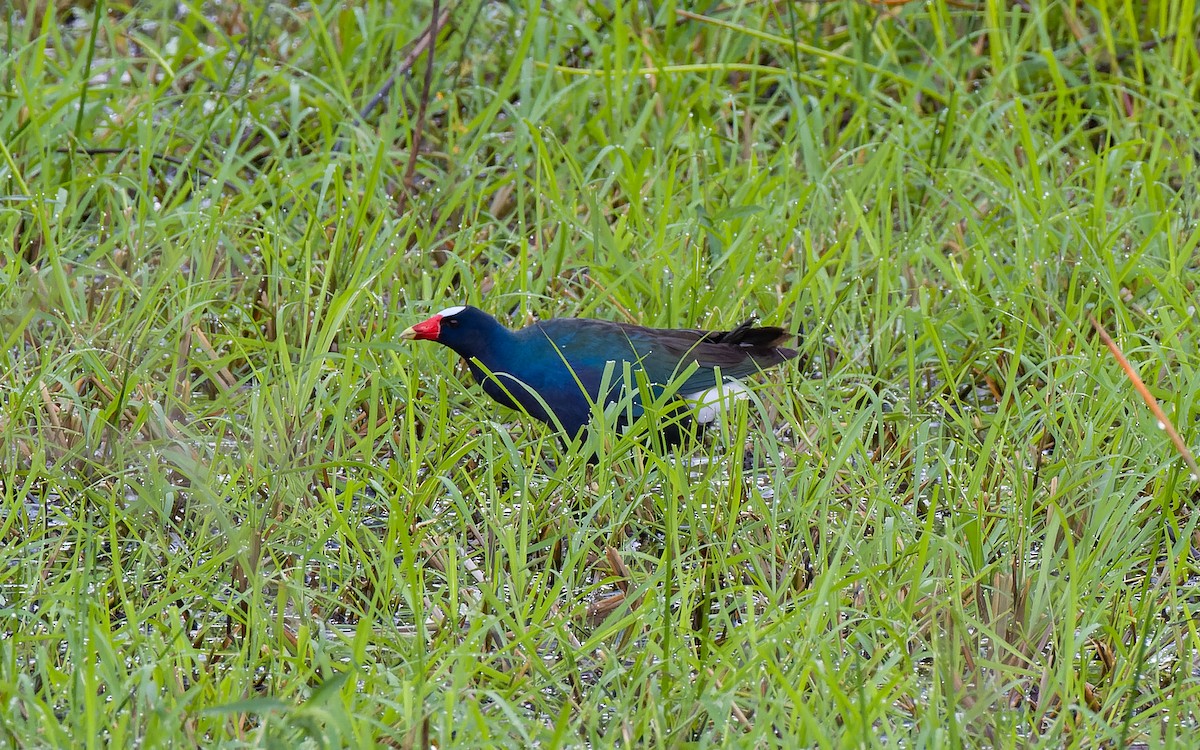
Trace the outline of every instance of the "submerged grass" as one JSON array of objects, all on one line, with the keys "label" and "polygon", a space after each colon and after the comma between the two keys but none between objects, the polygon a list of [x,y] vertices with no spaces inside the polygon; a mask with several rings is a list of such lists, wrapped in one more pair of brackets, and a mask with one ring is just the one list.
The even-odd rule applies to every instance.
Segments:
[{"label": "submerged grass", "polygon": [[[1200,718],[1196,481],[1088,320],[1100,320],[1189,446],[1197,445],[1198,93],[1195,3],[1009,3],[738,3],[702,10],[668,4],[218,5],[154,2],[3,11],[0,116],[0,395],[0,745],[667,746],[1190,746]],[[642,434],[599,430],[587,445],[565,446],[539,424],[492,405],[446,351],[399,342],[398,333],[432,309],[472,302],[518,326],[540,316],[594,316],[658,326],[731,326],[752,315],[802,331],[802,365],[774,370],[713,436],[680,454],[647,449]]]}]

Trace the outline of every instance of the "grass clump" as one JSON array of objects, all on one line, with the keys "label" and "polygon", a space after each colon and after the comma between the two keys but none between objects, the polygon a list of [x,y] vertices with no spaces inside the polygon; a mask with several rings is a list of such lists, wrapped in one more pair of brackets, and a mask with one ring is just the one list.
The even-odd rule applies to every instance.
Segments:
[{"label": "grass clump", "polygon": [[[1196,9],[1190,5],[1049,2],[737,4],[698,10],[663,4],[215,5],[153,2],[3,10],[0,68],[0,338],[0,745],[665,746],[1186,746],[1199,718],[1196,481],[1088,320],[1100,322],[1188,445],[1197,445],[1197,86]],[[803,331],[803,366],[779,368],[713,439],[677,454],[644,449],[637,434],[597,433],[601,459],[490,403],[445,352],[403,345],[396,335],[429,310],[475,303],[517,326],[536,317],[593,316],[657,326],[731,327],[752,314]]]}]

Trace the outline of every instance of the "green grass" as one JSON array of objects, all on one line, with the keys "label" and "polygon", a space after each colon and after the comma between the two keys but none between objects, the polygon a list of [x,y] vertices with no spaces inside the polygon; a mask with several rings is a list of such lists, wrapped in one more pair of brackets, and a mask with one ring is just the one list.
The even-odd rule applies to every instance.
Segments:
[{"label": "green grass", "polygon": [[[1191,747],[1200,719],[1200,580],[1195,479],[1088,320],[1101,321],[1191,447],[1200,444],[1198,293],[1200,11],[1193,0],[1081,3],[744,3],[685,8],[669,3],[446,3],[425,104],[425,55],[371,113],[359,116],[431,22],[430,5],[103,3],[0,20],[0,746],[302,746]],[[476,303],[515,326],[545,316],[590,316],[662,326],[732,326],[751,315],[804,332],[801,365],[774,370],[710,441],[666,456],[610,431],[569,450],[539,423],[490,403],[449,351],[396,338],[432,310]]]}]

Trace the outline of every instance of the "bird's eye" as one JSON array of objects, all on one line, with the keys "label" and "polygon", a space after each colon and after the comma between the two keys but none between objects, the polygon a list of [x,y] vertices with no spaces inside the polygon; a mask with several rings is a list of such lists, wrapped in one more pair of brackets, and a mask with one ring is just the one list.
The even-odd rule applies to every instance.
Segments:
[{"label": "bird's eye", "polygon": [[457,327],[460,322],[456,319],[451,318],[444,320],[446,324],[451,327]]}]

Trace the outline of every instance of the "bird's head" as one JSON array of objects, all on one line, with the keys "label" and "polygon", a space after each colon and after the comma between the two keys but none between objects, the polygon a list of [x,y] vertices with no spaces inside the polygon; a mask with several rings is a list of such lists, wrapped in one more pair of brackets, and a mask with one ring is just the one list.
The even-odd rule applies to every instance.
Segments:
[{"label": "bird's head", "polygon": [[485,346],[489,337],[494,336],[497,329],[504,330],[491,315],[477,308],[469,306],[454,306],[441,311],[424,321],[409,327],[400,334],[400,339],[417,340],[430,340],[444,345],[466,356],[472,356]]}]

